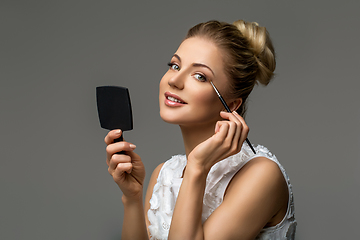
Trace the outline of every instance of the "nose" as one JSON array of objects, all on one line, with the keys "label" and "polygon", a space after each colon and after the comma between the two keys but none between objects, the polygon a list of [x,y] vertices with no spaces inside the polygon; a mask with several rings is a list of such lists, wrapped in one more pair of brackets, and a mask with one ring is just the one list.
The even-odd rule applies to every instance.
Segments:
[{"label": "nose", "polygon": [[174,88],[181,89],[183,89],[185,84],[185,77],[184,72],[179,71],[174,73],[169,77],[168,81],[168,85]]}]

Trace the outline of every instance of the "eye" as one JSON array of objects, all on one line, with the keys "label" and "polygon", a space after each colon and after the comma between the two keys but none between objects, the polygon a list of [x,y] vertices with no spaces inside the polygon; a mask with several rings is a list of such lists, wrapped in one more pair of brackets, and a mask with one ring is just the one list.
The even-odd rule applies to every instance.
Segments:
[{"label": "eye", "polygon": [[203,82],[207,81],[206,77],[204,75],[197,73],[193,75],[195,76],[194,77],[199,81]]},{"label": "eye", "polygon": [[168,63],[168,66],[172,69],[178,71],[180,70],[180,68],[177,64],[173,63]]}]

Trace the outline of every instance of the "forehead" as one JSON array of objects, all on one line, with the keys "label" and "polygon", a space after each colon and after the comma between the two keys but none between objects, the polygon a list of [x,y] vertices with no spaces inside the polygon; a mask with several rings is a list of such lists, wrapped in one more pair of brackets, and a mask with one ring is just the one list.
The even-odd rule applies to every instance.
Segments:
[{"label": "forehead", "polygon": [[180,56],[181,60],[190,64],[195,63],[200,63],[208,65],[214,71],[218,71],[222,69],[222,57],[220,49],[211,41],[204,38],[197,37],[193,37],[187,39],[183,41],[176,52],[176,54]]}]

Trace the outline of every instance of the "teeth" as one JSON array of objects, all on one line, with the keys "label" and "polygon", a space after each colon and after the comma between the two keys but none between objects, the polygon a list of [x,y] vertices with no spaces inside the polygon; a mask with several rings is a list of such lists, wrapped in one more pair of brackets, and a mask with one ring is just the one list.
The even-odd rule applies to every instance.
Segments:
[{"label": "teeth", "polygon": [[184,103],[175,98],[170,96],[168,96],[167,99],[174,102],[182,103]]}]

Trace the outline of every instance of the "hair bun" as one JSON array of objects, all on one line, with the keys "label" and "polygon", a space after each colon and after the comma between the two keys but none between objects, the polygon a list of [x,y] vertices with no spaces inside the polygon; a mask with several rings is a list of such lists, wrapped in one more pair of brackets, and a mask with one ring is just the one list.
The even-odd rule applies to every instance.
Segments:
[{"label": "hair bun", "polygon": [[243,36],[248,42],[250,50],[253,52],[255,58],[258,65],[258,70],[256,76],[256,80],[262,84],[267,85],[273,77],[276,65],[274,48],[268,33],[265,27],[261,27],[255,22],[247,22],[242,20],[238,20],[233,23],[239,30]]}]

